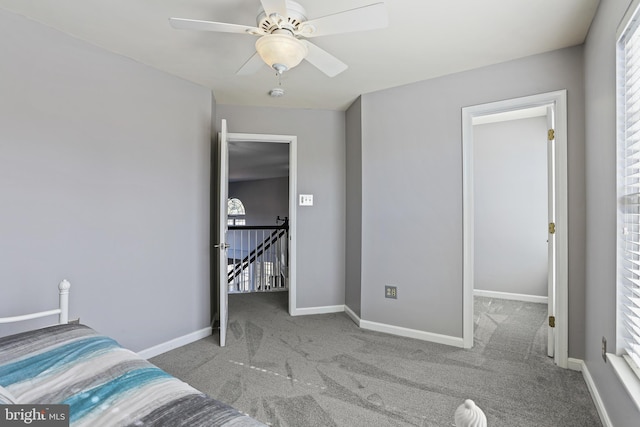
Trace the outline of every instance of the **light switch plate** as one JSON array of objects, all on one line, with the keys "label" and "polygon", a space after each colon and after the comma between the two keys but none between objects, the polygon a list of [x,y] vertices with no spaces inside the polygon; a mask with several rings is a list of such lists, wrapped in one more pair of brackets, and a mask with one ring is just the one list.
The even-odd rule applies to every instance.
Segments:
[{"label": "light switch plate", "polygon": [[302,206],[313,206],[313,195],[311,194],[300,194],[299,197],[299,205]]}]

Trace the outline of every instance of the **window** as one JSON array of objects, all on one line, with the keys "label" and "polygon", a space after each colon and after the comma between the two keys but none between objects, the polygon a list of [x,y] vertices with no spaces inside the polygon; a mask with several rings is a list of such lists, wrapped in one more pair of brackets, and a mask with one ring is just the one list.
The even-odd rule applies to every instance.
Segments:
[{"label": "window", "polygon": [[635,401],[640,407],[640,371],[638,367],[640,363],[640,28],[640,17],[637,12],[639,0],[636,0],[623,20],[618,32],[617,53],[617,188],[617,314],[617,347],[616,352],[620,357],[613,356],[608,358]]},{"label": "window", "polygon": [[246,225],[246,218],[237,218],[237,216],[242,216],[246,215],[245,207],[240,199],[236,198],[228,198],[228,208],[227,212],[228,216],[234,218],[228,218],[227,223],[229,225]]},{"label": "window", "polygon": [[236,215],[244,215],[246,214],[244,205],[243,204],[241,200],[237,198],[229,198],[228,201],[228,212],[227,212],[229,216]]}]

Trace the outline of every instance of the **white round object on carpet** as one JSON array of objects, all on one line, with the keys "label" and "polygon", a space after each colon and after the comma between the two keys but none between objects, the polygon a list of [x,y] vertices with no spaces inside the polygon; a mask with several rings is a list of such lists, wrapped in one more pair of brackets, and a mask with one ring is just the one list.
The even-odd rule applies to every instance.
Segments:
[{"label": "white round object on carpet", "polygon": [[454,418],[456,427],[487,427],[487,420],[483,411],[477,406],[475,404],[473,400],[468,399],[456,409]]}]

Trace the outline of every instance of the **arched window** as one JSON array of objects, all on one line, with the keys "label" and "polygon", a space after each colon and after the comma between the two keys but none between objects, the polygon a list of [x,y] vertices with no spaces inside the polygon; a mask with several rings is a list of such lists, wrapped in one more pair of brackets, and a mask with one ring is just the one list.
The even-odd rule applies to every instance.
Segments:
[{"label": "arched window", "polygon": [[[228,198],[228,208],[227,212],[228,216],[234,216],[234,217],[246,215],[245,207],[240,199],[236,198]],[[243,218],[228,218],[228,225],[246,225],[246,220]]]}]

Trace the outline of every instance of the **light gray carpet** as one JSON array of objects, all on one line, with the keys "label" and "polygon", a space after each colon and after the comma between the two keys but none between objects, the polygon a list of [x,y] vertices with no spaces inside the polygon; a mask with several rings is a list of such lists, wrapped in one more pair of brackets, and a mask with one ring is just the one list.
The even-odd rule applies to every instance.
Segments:
[{"label": "light gray carpet", "polygon": [[230,295],[230,322],[226,348],[219,348],[217,334],[152,359],[153,363],[216,398],[230,404],[269,425],[293,427],[318,426],[452,426],[454,410],[468,397],[484,410],[490,427],[580,427],[601,426],[596,410],[581,374],[556,367],[546,355],[546,305],[482,298],[475,300],[476,324],[474,349],[467,350],[359,329],[344,313],[291,317],[286,313],[287,293]]}]

